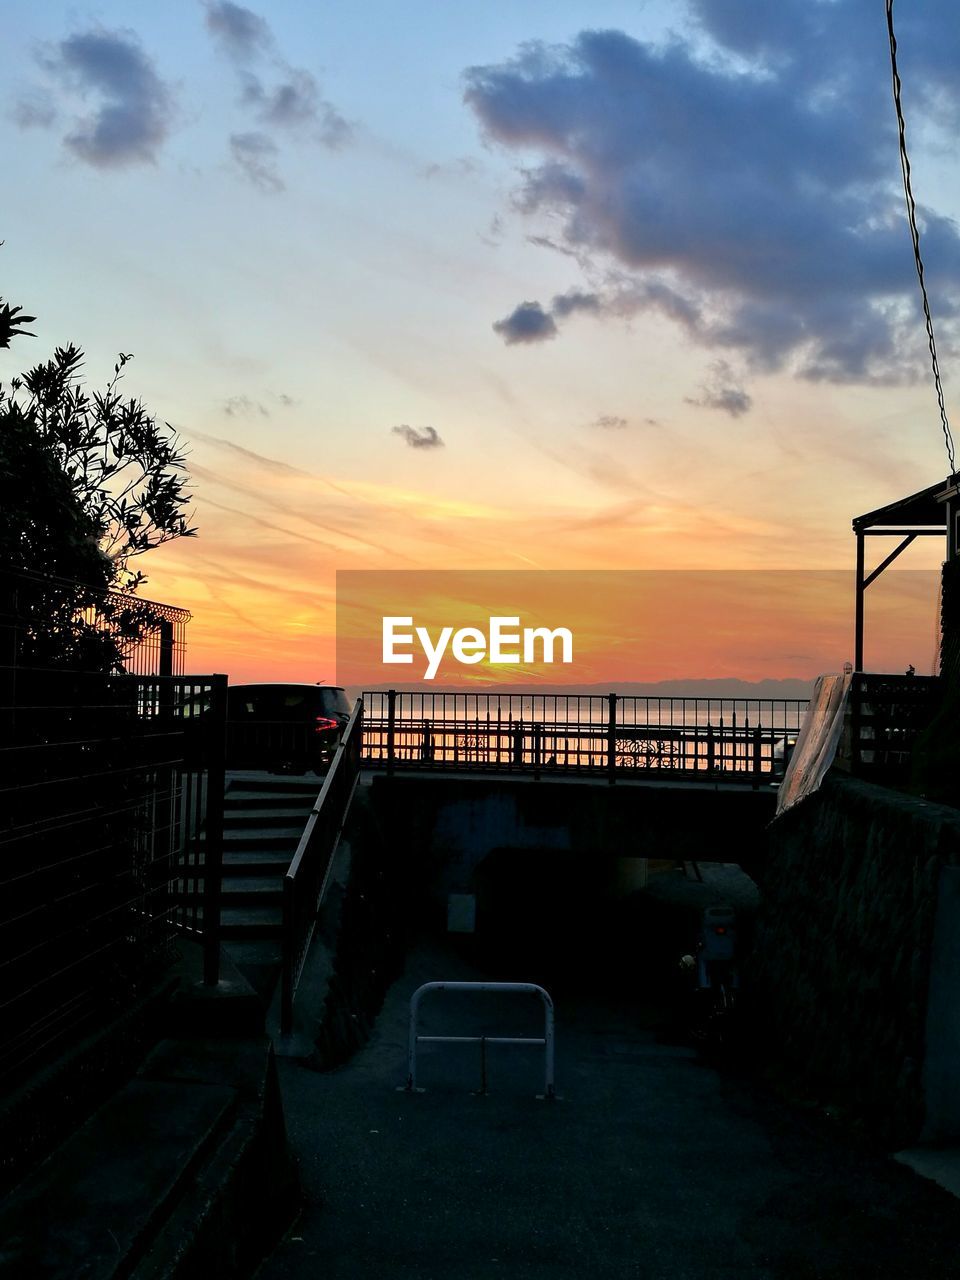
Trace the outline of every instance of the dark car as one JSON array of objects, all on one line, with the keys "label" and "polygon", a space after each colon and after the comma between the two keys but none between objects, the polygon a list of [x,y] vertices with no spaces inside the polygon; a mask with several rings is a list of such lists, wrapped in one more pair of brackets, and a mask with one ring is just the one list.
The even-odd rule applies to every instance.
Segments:
[{"label": "dark car", "polygon": [[324,771],[337,748],[350,715],[350,706],[343,688],[318,684],[267,683],[229,686],[227,693],[226,766],[232,769],[262,769],[291,772]]}]

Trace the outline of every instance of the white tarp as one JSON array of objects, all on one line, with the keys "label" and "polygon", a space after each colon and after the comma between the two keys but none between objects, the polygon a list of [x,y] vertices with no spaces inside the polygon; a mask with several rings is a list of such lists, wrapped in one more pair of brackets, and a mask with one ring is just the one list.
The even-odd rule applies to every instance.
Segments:
[{"label": "white tarp", "polygon": [[819,676],[798,735],[797,741],[778,792],[777,811],[778,815],[791,807],[801,799],[818,789],[837,752],[843,728],[847,699],[852,677],[848,674],[833,674]]}]

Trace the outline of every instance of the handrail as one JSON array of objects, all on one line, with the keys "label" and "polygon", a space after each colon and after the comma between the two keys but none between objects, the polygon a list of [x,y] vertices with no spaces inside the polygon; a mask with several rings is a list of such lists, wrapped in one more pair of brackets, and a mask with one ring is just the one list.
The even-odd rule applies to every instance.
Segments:
[{"label": "handrail", "polygon": [[[417,1063],[417,1045],[422,1042],[443,1043],[479,1043],[481,1047],[481,1092],[485,1092],[486,1083],[485,1060],[485,1045],[490,1044],[530,1044],[545,1045],[545,1079],[544,1094],[539,1096],[551,1100],[556,1099],[554,1073],[554,1007],[551,997],[545,989],[536,984],[524,982],[491,982],[433,981],[421,985],[411,996],[408,1041],[408,1076],[404,1089],[408,1092],[424,1092],[416,1085]],[[543,1037],[450,1036],[420,1036],[417,1030],[420,1003],[424,995],[433,991],[511,992],[538,995],[544,1006],[545,1024]]]},{"label": "handrail", "polygon": [[337,751],[330,765],[283,882],[282,920],[281,1031],[286,1035],[292,1030],[294,998],[333,865],[333,859],[359,778],[363,720],[363,699],[358,699]]}]

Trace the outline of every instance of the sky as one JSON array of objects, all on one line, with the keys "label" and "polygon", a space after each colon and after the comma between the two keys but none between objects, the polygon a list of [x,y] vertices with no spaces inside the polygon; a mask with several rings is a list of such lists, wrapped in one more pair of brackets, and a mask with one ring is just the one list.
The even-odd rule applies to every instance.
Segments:
[{"label": "sky", "polygon": [[[76,4],[6,0],[0,58],[0,116],[7,182],[0,222],[0,293],[37,317],[34,333],[0,355],[3,380],[70,340],[84,347],[89,385],[105,384],[118,352],[133,353],[124,388],[179,431],[188,448],[197,535],[145,556],[146,595],[190,608],[189,667],[246,679],[332,679],[336,570],[850,569],[854,557],[850,518],[939,480],[948,473],[903,203],[883,6],[878,0],[487,1],[483,4],[274,2],[249,8],[226,0]],[[948,408],[960,346],[960,167],[960,32],[950,0],[918,0],[895,9],[913,178]],[[937,563],[933,538],[902,558],[912,570]],[[837,638],[836,666],[851,656],[852,638]],[[883,579],[870,588],[881,615]]]}]

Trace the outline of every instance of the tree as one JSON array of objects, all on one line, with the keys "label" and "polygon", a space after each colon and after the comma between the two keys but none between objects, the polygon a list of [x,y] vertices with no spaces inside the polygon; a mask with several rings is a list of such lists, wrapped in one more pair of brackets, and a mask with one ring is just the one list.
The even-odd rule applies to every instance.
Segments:
[{"label": "tree", "polygon": [[[129,563],[137,556],[172,539],[196,535],[186,510],[189,504],[184,447],[174,428],[150,415],[138,398],[123,398],[118,387],[131,356],[121,353],[105,390],[89,393],[82,384],[83,352],[73,344],[56,348],[52,358],[0,387],[0,567],[47,583],[25,631],[47,658],[76,661],[82,656],[102,669],[121,667],[124,647],[157,624],[146,605],[132,605],[116,592],[132,593],[147,579]],[[28,334],[33,318],[0,298],[0,348],[9,347],[11,338]],[[56,589],[53,578],[69,585]]]}]

